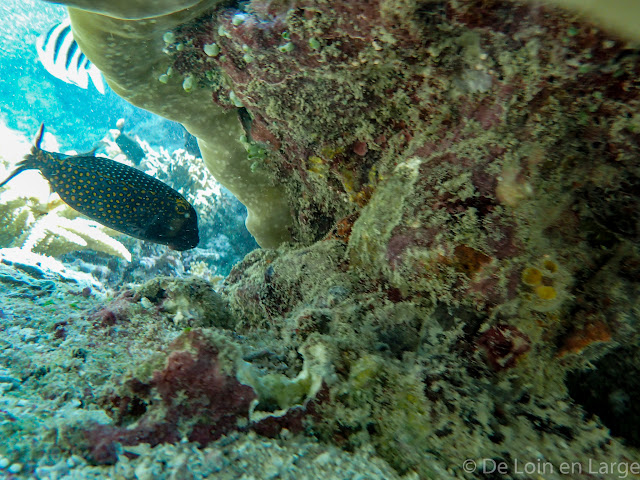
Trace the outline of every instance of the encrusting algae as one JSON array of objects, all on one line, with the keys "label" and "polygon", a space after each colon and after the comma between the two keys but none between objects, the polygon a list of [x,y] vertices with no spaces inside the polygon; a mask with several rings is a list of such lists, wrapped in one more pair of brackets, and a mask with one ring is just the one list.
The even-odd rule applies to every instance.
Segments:
[{"label": "encrusting algae", "polygon": [[[71,469],[63,455],[100,464],[103,479],[117,471],[128,477],[206,476],[192,470],[242,454],[228,442],[253,434],[256,445],[272,435],[288,445],[294,435],[346,452],[373,451],[396,470],[384,478],[433,479],[517,478],[513,463],[552,466],[556,472],[531,476],[562,480],[559,465],[583,467],[572,479],[613,478],[615,473],[587,473],[588,466],[614,462],[629,466],[638,456],[640,365],[640,348],[639,166],[640,59],[630,54],[626,42],[561,10],[500,0],[334,1],[243,2],[241,6],[209,1],[140,13],[137,9],[151,2],[70,0],[93,11],[70,10],[78,42],[118,94],[182,122],[201,140],[205,161],[247,201],[261,245],[278,248],[253,251],[228,274],[217,306],[203,280],[159,281],[125,291],[111,301],[43,330],[42,339],[74,359],[71,368],[61,368],[56,348],[40,349],[49,371],[31,375],[19,360],[10,363],[20,387],[75,401],[76,416],[94,414],[95,423],[56,417],[47,448],[63,454],[39,467]],[[255,477],[297,478],[297,455],[277,466],[257,457],[246,464],[265,466]],[[0,454],[33,470],[40,444],[19,452],[7,441]],[[246,139],[264,147],[265,155],[251,160],[241,144],[239,115],[250,118]],[[182,448],[187,460],[172,459],[158,467],[160,454]],[[8,329],[7,353],[26,343]],[[227,315],[204,318],[206,312],[226,304]],[[505,464],[507,473],[486,472],[491,462]],[[83,350],[77,357],[62,349],[72,343]],[[575,385],[586,372],[590,379],[582,391]],[[320,476],[346,479],[327,468]]]}]

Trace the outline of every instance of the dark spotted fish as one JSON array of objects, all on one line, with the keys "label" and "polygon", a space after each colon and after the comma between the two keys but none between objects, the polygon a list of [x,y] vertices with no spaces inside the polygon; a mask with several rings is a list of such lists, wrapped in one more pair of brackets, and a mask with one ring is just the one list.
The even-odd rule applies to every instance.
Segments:
[{"label": "dark spotted fish", "polygon": [[140,164],[143,159],[144,159],[146,154],[138,142],[122,132],[116,137],[115,142],[128,159],[132,161],[136,166]]},{"label": "dark spotted fish", "polygon": [[98,157],[88,154],[71,156],[45,151],[40,148],[44,127],[42,123],[38,132],[34,147],[7,179],[0,183],[0,188],[24,170],[39,169],[50,184],[53,191],[57,192],[64,202],[82,214],[110,228],[140,239],[167,245],[174,250],[186,250],[196,247],[199,241],[196,211],[183,196],[162,182],[136,169],[103,157]]}]

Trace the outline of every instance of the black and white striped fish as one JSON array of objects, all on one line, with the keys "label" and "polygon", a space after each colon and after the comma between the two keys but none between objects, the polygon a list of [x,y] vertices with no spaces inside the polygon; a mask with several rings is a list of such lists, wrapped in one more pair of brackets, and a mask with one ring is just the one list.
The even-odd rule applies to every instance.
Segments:
[{"label": "black and white striped fish", "polygon": [[57,78],[87,90],[90,77],[95,87],[100,93],[104,94],[105,90],[103,79],[100,72],[81,51],[73,35],[68,17],[61,23],[51,28],[47,33],[40,36],[36,42],[36,47],[40,61],[48,72]]}]

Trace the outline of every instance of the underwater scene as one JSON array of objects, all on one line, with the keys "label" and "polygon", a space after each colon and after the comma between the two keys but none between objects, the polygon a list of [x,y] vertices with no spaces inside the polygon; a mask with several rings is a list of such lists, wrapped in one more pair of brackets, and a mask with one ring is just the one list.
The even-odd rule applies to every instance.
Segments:
[{"label": "underwater scene", "polygon": [[80,480],[89,479],[564,480],[640,479],[640,2],[563,0],[65,0],[1,0],[0,17],[0,479]]}]

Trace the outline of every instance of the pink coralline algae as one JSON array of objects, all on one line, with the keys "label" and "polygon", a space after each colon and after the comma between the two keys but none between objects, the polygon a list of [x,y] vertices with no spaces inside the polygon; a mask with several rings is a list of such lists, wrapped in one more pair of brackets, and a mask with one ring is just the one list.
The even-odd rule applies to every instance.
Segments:
[{"label": "pink coralline algae", "polygon": [[253,430],[269,436],[275,435],[283,428],[296,432],[304,430],[304,417],[316,415],[316,405],[324,394],[320,393],[312,400],[303,405],[293,407],[282,416],[265,418],[253,423],[249,419],[250,408],[258,396],[252,387],[239,382],[230,366],[224,366],[220,360],[221,350],[204,330],[194,329],[182,335],[171,344],[163,366],[157,369],[146,379],[131,378],[113,393],[103,398],[100,402],[111,411],[116,425],[99,425],[86,432],[88,454],[95,463],[106,464],[116,462],[116,443],[124,446],[148,443],[153,446],[162,443],[175,443],[184,437],[203,446],[231,432]]},{"label": "pink coralline algae", "polygon": [[[211,88],[213,104],[226,109],[239,108],[247,145],[264,153],[250,159],[252,169],[266,174],[285,191],[294,222],[290,232],[295,247],[252,253],[226,279],[225,294],[238,321],[234,326],[241,334],[271,333],[292,359],[304,347],[327,343],[339,386],[331,392],[347,414],[314,427],[324,438],[356,444],[364,433],[400,472],[417,471],[424,478],[435,477],[423,452],[440,448],[452,471],[462,464],[460,435],[478,435],[469,445],[480,445],[485,459],[505,454],[504,438],[534,438],[538,420],[523,428],[516,398],[526,398],[550,412],[566,391],[542,392],[540,375],[553,376],[554,386],[562,386],[568,370],[583,368],[617,344],[637,343],[636,298],[638,275],[625,273],[625,267],[638,264],[640,159],[640,60],[624,41],[559,9],[499,0],[389,2],[380,0],[339,2],[251,0],[240,11],[223,6],[174,32],[181,49],[168,46],[176,70]],[[496,416],[487,423],[514,429],[505,435],[472,428],[467,412],[485,409],[477,418]],[[557,266],[533,286],[522,278],[523,270],[549,261]],[[416,371],[441,371],[432,391],[413,390]],[[501,399],[480,397],[478,382],[500,382]],[[536,447],[546,458],[555,456],[551,429]],[[585,446],[583,416],[564,417]],[[576,312],[597,309],[596,328]],[[345,292],[339,303],[328,302],[329,292]],[[509,387],[503,380],[519,374],[523,378]],[[208,56],[203,46],[215,44],[219,52]],[[372,415],[363,419],[361,398]],[[168,390],[162,401],[171,404]],[[479,451],[465,451],[466,459]]]},{"label": "pink coralline algae", "polygon": [[[125,413],[131,421],[131,415],[140,416],[134,427],[116,426],[100,426],[89,432],[91,456],[96,463],[110,463],[115,461],[115,443],[134,445],[144,442],[154,445],[164,442],[177,442],[184,431],[185,422],[189,423],[188,438],[203,445],[233,430],[241,429],[237,422],[248,417],[249,407],[256,395],[251,387],[242,384],[233,376],[222,372],[218,360],[218,351],[199,331],[194,330],[178,338],[171,346],[171,353],[167,356],[164,367],[153,372],[150,379],[143,381],[134,379],[128,382],[124,391],[110,399],[114,404],[123,422]],[[160,408],[164,413],[159,417],[148,412]],[[153,398],[156,394],[160,398],[158,406]]]}]

